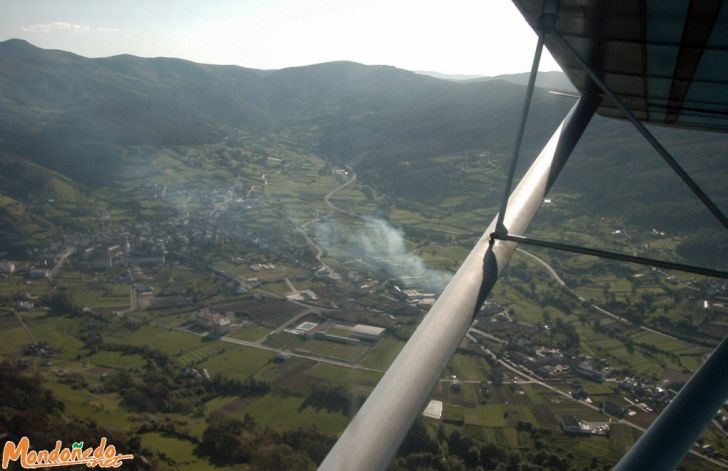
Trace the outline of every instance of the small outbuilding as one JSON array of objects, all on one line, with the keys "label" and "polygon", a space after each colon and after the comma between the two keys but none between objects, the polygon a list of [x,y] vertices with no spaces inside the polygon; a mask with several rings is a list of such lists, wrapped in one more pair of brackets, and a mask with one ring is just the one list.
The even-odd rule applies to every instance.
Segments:
[{"label": "small outbuilding", "polygon": [[564,415],[561,419],[560,424],[562,429],[565,433],[574,434],[584,434],[579,423],[574,416],[568,415]]}]

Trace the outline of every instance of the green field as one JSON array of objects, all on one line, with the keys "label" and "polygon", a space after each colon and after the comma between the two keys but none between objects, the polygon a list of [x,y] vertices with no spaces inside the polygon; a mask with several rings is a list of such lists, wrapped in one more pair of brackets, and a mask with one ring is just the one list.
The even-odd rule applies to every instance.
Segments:
[{"label": "green field", "polygon": [[467,409],[464,414],[465,425],[475,425],[490,428],[506,427],[507,423],[504,417],[505,411],[504,407],[500,405],[489,404],[473,409]]},{"label": "green field", "polygon": [[46,342],[54,348],[58,350],[58,357],[66,360],[75,358],[79,353],[84,344],[77,337],[79,330],[78,321],[72,318],[57,316],[47,316],[38,318],[26,318],[25,322],[31,332],[38,342]]},{"label": "green field", "polygon": [[104,340],[110,343],[119,343],[123,344],[149,348],[159,350],[166,354],[173,356],[182,354],[187,351],[197,348],[213,340],[188,333],[175,331],[170,329],[164,329],[151,326],[143,326],[130,333],[122,336],[111,335],[105,336]]},{"label": "green field", "polygon": [[249,376],[253,376],[262,368],[271,361],[274,356],[271,352],[237,345],[226,344],[224,345],[220,342],[219,347],[224,348],[224,352],[215,355],[199,363],[200,367],[207,368],[211,375],[218,373],[234,378],[243,379]]},{"label": "green field", "polygon": [[119,352],[111,351],[101,351],[85,358],[87,362],[100,366],[115,369],[141,369],[146,363],[144,359],[139,355],[124,354]]},{"label": "green field", "polygon": [[385,369],[393,362],[397,355],[404,345],[405,343],[390,336],[385,336],[377,341],[374,345],[361,359],[359,363],[370,368]]},{"label": "green field", "polygon": [[283,332],[269,338],[266,342],[266,345],[293,350],[298,349],[306,351],[329,358],[337,359],[352,362],[356,362],[369,350],[369,346],[363,343],[352,345],[344,344],[331,341],[314,339],[306,339],[301,336],[294,335]]},{"label": "green field", "polygon": [[487,377],[487,373],[491,370],[483,358],[459,353],[456,353],[452,358],[449,369],[451,370],[452,374],[457,376],[460,380],[468,380],[477,381],[482,380]]},{"label": "green field", "polygon": [[156,432],[141,434],[143,446],[152,450],[157,453],[164,453],[165,456],[170,458],[171,462],[166,463],[170,469],[189,470],[189,471],[202,470],[214,470],[219,469],[193,453],[195,444],[185,440],[176,437],[164,435]]},{"label": "green field", "polygon": [[251,341],[255,341],[265,337],[272,331],[269,328],[255,324],[234,331],[226,335],[227,336],[238,339]]},{"label": "green field", "polygon": [[65,404],[65,412],[72,416],[87,418],[102,424],[109,429],[127,430],[134,425],[135,418],[120,407],[118,399],[113,395],[99,395],[91,393],[83,389],[75,389],[68,385],[59,383],[53,379],[45,383],[55,396]]},{"label": "green field", "polygon": [[313,426],[323,432],[335,434],[339,434],[348,422],[347,417],[338,413],[328,412],[324,410],[316,410],[310,407],[302,408],[304,399],[299,397],[270,394],[249,402],[238,409],[230,410],[233,416],[241,417],[248,413],[259,422],[264,423],[278,430],[291,430]]},{"label": "green field", "polygon": [[374,388],[381,378],[382,373],[362,369],[348,368],[322,363],[318,363],[306,372],[307,375],[325,380],[328,384],[336,384],[344,386],[360,393],[367,394]]}]

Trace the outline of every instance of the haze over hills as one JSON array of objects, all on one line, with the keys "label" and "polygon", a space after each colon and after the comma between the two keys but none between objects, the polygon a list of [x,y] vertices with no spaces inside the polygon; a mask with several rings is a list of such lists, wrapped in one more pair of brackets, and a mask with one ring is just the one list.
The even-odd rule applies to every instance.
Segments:
[{"label": "haze over hills", "polygon": [[[521,85],[527,85],[530,73],[507,74],[496,76],[458,75],[443,74],[438,72],[424,71],[416,71],[417,73],[428,76],[445,80],[460,82],[482,82],[496,80],[502,80]],[[536,86],[542,88],[572,92],[576,92],[576,90],[563,72],[557,71],[542,71],[537,74]]]},{"label": "haze over hills", "polygon": [[[41,50],[20,39],[0,43],[0,79],[2,102],[0,109],[0,129],[5,139],[4,148],[91,184],[95,175],[116,164],[109,145],[179,145],[219,141],[228,128],[246,128],[262,132],[297,125],[317,126],[320,130],[320,148],[335,159],[358,160],[362,153],[376,154],[382,146],[387,157],[411,146],[426,156],[480,147],[505,148],[508,144],[496,138],[509,130],[517,117],[512,101],[521,95],[521,87],[506,82],[460,85],[385,66],[365,66],[345,61],[272,71],[262,71],[236,67],[203,65],[175,59],[144,59],[126,55],[100,59],[89,59],[60,51]],[[534,104],[534,122],[549,122],[549,126],[536,128],[537,138],[544,138],[558,123],[548,118],[567,109],[568,102],[539,93]]]},{"label": "haze over hills", "polygon": [[454,74],[450,74],[442,73],[434,71],[420,71],[418,70],[413,72],[423,75],[432,77],[444,80],[457,81],[464,81],[476,79],[482,79],[487,78],[486,76],[476,75]]},{"label": "haze over hills", "polygon": [[[305,129],[307,137],[297,143],[337,163],[353,165],[369,184],[401,197],[436,204],[439,198],[468,189],[477,192],[477,183],[465,173],[451,172],[433,161],[440,156],[479,149],[502,155],[510,153],[524,93],[525,74],[461,81],[442,80],[388,66],[366,66],[346,61],[267,71],[231,66],[206,65],[170,58],[148,59],[124,55],[93,60],[63,51],[40,49],[21,39],[0,42],[0,152],[21,157],[90,187],[123,165],[122,147],[137,145],[193,145],[220,141],[235,128],[263,134],[283,129]],[[715,227],[703,208],[624,122],[595,118],[558,187],[583,193],[585,207],[625,218],[630,223],[691,231],[696,227]],[[728,194],[720,171],[728,143],[726,136],[659,128],[657,133],[721,207],[728,208]],[[537,89],[533,100],[522,162],[528,162],[559,123],[574,100],[548,94],[546,89]],[[562,73],[541,73],[541,86],[566,89]]]}]

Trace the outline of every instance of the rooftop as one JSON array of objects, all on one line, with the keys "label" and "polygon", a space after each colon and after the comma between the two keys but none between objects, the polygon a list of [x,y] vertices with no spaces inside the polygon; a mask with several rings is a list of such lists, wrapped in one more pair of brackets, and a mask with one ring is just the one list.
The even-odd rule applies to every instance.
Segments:
[{"label": "rooftop", "polygon": [[357,335],[362,335],[375,336],[377,337],[382,335],[386,329],[385,328],[372,326],[361,324],[356,324],[351,330],[352,334]]},{"label": "rooftop", "polygon": [[312,330],[316,327],[318,326],[318,324],[314,322],[306,321],[299,324],[296,328],[296,330],[304,332],[308,332]]},{"label": "rooftop", "polygon": [[431,400],[428,404],[423,412],[423,416],[435,419],[440,419],[442,415],[443,407],[443,402],[436,400]]}]

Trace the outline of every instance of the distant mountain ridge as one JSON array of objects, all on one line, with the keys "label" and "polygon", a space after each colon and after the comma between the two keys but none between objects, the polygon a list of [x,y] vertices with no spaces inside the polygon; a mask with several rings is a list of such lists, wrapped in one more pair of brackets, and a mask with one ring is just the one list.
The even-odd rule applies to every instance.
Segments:
[{"label": "distant mountain ridge", "polygon": [[[438,79],[389,66],[369,66],[342,61],[276,70],[257,70],[235,66],[207,65],[171,58],[146,59],[128,55],[91,59],[66,52],[40,49],[21,39],[0,42],[0,152],[19,156],[87,185],[95,185],[124,164],[118,148],[133,145],[191,145],[218,142],[233,129],[244,129],[262,134],[292,127],[303,127],[312,134],[311,150],[335,162],[352,165],[373,185],[407,198],[435,204],[440,194],[457,194],[465,177],[416,165],[398,166],[398,162],[429,162],[436,157],[480,149],[505,155],[511,152],[528,74],[458,81]],[[706,224],[705,212],[648,146],[623,121],[595,118],[557,186],[582,193],[586,205],[637,224],[682,227],[686,230]],[[728,208],[728,189],[724,183],[725,171],[724,155],[728,152],[727,136],[657,128],[656,132],[721,207]],[[523,151],[522,166],[538,151],[572,105],[574,99],[550,95],[546,89],[538,88],[534,94]],[[427,183],[436,171],[443,180],[438,193],[422,185],[398,183],[412,177],[413,168]],[[563,73],[540,73],[540,87],[565,89]]]},{"label": "distant mountain ridge", "polygon": [[[390,152],[400,146],[428,144],[425,154],[501,145],[492,139],[487,129],[492,125],[499,136],[515,122],[511,99],[522,94],[520,87],[504,82],[456,84],[388,66],[366,66],[350,62],[336,62],[268,71],[231,66],[206,65],[170,58],[146,59],[128,55],[91,59],[61,51],[43,50],[19,39],[0,43],[0,131],[6,149],[78,179],[84,171],[92,168],[91,179],[104,169],[99,166],[110,145],[163,145],[204,143],[219,140],[227,128],[246,128],[264,132],[301,121],[321,128],[321,150],[332,156],[344,154],[331,146],[346,146],[348,155],[361,153],[360,144],[386,143]],[[538,119],[566,110],[568,103],[537,93],[533,114]],[[457,129],[459,139],[443,139],[436,134],[445,127]],[[398,143],[389,139],[396,130]],[[64,155],[73,154],[74,162]]]},{"label": "distant mountain ridge", "polygon": [[[506,74],[495,76],[463,75],[452,75],[429,71],[416,71],[416,73],[444,80],[454,81],[459,83],[480,82],[485,82],[495,80],[501,80],[520,85],[527,85],[530,74],[530,72],[510,74]],[[563,72],[557,71],[541,71],[537,74],[536,87],[577,93],[576,89],[571,83]]]},{"label": "distant mountain ridge", "polygon": [[[571,83],[564,73],[559,71],[548,71],[544,72],[538,72],[535,86],[547,89],[565,91],[577,93],[576,89]],[[483,80],[504,80],[516,84],[526,86],[529,79],[530,73],[519,73],[515,74],[509,74],[490,77]]]},{"label": "distant mountain ridge", "polygon": [[436,78],[443,80],[458,81],[465,81],[469,80],[478,79],[489,78],[481,75],[455,74],[447,74],[434,71],[422,71],[416,70],[415,73]]}]

